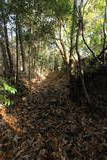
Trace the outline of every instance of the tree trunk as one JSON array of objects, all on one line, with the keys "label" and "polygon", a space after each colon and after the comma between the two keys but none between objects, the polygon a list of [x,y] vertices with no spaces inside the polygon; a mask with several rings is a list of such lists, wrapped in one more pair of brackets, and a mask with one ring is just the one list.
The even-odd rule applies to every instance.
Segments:
[{"label": "tree trunk", "polygon": [[16,84],[18,82],[19,78],[19,43],[18,30],[18,16],[16,14]]},{"label": "tree trunk", "polygon": [[103,63],[106,64],[107,64],[107,44],[106,46],[107,42],[107,2],[106,0],[105,13],[104,20],[103,29],[104,37],[103,50],[104,51],[103,54]]},{"label": "tree trunk", "polygon": [[25,56],[23,47],[23,43],[22,30],[21,25],[19,21],[19,18],[18,20],[18,31],[20,44],[21,55],[22,59],[22,66],[23,70],[22,68],[23,72],[25,72]]},{"label": "tree trunk", "polygon": [[4,44],[1,39],[0,42],[1,52],[2,54],[4,67],[3,73],[5,78],[10,78],[10,72],[9,67],[8,58],[6,54],[6,49]]},{"label": "tree trunk", "polygon": [[3,6],[4,2],[2,1],[1,9],[3,24],[4,32],[5,44],[8,57],[9,61],[9,63],[10,67],[9,65],[10,73],[13,77],[14,76],[13,65],[12,57],[11,52],[9,46],[8,33],[7,29],[7,25],[5,17],[4,9]]},{"label": "tree trunk", "polygon": [[[78,20],[78,24],[77,28],[78,26],[77,30],[76,41],[76,51],[78,59],[78,68],[81,80],[83,90],[84,94],[85,97],[89,105],[91,105],[91,101],[86,88],[84,78],[84,74],[82,68],[81,59],[78,46],[79,46],[79,39],[82,27],[81,14],[81,6],[82,4],[79,6],[79,10],[77,7],[77,11],[78,9],[79,11],[80,16]],[[82,3],[82,1],[80,2]]]}]

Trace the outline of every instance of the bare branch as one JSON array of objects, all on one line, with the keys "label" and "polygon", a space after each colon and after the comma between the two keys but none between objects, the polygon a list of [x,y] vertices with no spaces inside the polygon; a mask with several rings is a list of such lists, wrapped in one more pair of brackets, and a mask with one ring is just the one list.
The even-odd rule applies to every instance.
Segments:
[{"label": "bare branch", "polygon": [[85,39],[84,32],[84,28],[83,17],[81,17],[82,29],[82,35],[83,41],[86,46],[88,49],[92,54],[95,59],[98,63],[102,63],[101,62],[96,56],[96,53],[91,49]]}]

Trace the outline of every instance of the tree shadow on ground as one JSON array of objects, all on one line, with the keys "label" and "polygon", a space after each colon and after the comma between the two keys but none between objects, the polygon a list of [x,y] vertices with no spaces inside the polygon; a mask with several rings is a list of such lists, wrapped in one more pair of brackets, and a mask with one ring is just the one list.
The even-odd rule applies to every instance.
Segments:
[{"label": "tree shadow on ground", "polygon": [[[92,158],[97,160],[104,159],[106,155],[105,149],[104,142],[107,137],[106,130],[107,118],[102,119],[98,116],[97,120],[93,120],[90,114],[86,113],[86,106],[78,107],[69,99],[69,84],[66,75],[62,73],[50,73],[45,80],[36,82],[30,82],[30,87],[28,82],[24,82],[27,89],[22,91],[21,97],[17,97],[16,105],[10,113],[8,109],[1,114],[1,110],[0,113],[2,116],[0,122],[3,120],[3,124],[6,126],[1,129],[2,136],[1,134],[1,139],[3,139],[3,136],[8,138],[9,143],[8,147],[12,148],[12,150],[7,149],[7,151],[3,150],[4,159],[13,160],[24,160],[22,159],[29,160],[36,160],[34,159],[41,160],[61,160],[65,159],[70,160],[71,158],[75,159],[76,158],[81,160],[86,159]],[[1,145],[5,145],[5,141],[1,141]]]}]

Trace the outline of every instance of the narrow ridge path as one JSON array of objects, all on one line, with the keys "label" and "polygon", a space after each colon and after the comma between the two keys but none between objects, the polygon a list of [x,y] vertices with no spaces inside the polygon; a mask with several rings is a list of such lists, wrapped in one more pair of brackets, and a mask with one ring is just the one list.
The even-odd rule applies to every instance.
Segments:
[{"label": "narrow ridge path", "polygon": [[[40,81],[32,82],[30,87],[29,86],[27,80],[26,83],[27,90],[23,91],[22,97],[18,97],[16,106],[9,112],[7,108],[0,109],[0,160],[72,160],[106,160],[107,156],[107,118],[101,119],[97,114],[96,119],[92,119],[91,115],[86,112],[86,106],[79,107],[72,103],[69,97],[69,84],[66,76],[61,73],[50,73],[44,81]],[[32,90],[29,92],[29,88]]]}]

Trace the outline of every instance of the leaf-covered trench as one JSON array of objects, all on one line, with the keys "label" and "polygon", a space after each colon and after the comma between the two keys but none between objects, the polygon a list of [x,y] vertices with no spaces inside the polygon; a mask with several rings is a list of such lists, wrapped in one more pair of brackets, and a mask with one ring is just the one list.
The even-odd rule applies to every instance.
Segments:
[{"label": "leaf-covered trench", "polygon": [[26,91],[24,88],[21,96],[16,96],[16,103],[14,107],[9,109],[7,108],[0,108],[0,160],[107,160],[107,118],[101,117],[96,112],[93,117],[87,110],[87,107],[84,105],[80,107],[73,103],[71,103],[71,99],[69,97],[69,85],[66,75],[61,74],[57,73],[50,73],[44,81],[40,81],[40,79],[32,81],[30,85],[29,85],[28,81],[23,80],[26,85]]}]

